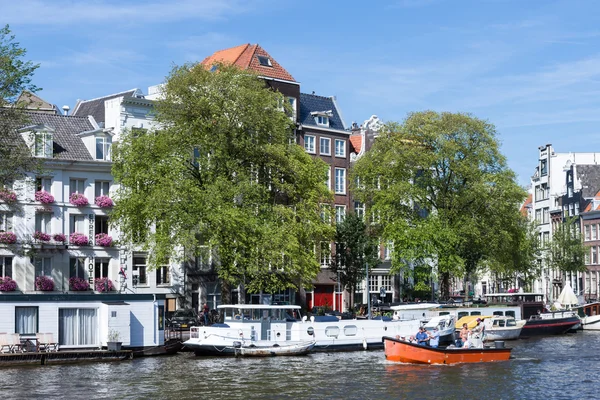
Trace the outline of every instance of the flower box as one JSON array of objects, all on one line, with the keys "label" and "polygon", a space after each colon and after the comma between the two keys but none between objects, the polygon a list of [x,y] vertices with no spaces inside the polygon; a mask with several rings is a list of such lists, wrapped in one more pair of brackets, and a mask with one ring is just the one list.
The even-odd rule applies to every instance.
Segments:
[{"label": "flower box", "polygon": [[35,280],[35,289],[41,291],[53,291],[54,289],[54,282],[51,277],[45,276],[38,276]]},{"label": "flower box", "polygon": [[63,234],[57,234],[53,235],[53,240],[57,243],[64,244],[66,241],[66,236]]},{"label": "flower box", "polygon": [[112,281],[108,278],[96,278],[94,282],[95,290],[99,292],[108,292],[114,290],[114,287]]},{"label": "flower box", "polygon": [[102,208],[109,208],[113,206],[114,204],[112,200],[109,196],[102,195],[95,198],[95,204]]},{"label": "flower box", "polygon": [[37,231],[33,234],[33,238],[38,241],[45,242],[49,242],[51,239],[51,235],[49,234],[38,231]]},{"label": "flower box", "polygon": [[17,200],[17,196],[15,192],[8,189],[0,189],[0,201],[4,202],[8,204],[12,204],[16,202]]},{"label": "flower box", "polygon": [[0,277],[0,292],[8,292],[15,291],[17,287],[17,286],[16,282],[10,277],[6,276],[4,277]]},{"label": "flower box", "polygon": [[12,232],[0,232],[0,243],[3,244],[12,244],[16,243],[17,239],[16,235]]},{"label": "flower box", "polygon": [[86,291],[90,289],[90,286],[87,280],[84,279],[79,277],[71,277],[69,280],[69,286],[70,290],[75,291]]},{"label": "flower box", "polygon": [[112,237],[108,235],[105,233],[100,233],[95,236],[96,245],[106,247],[110,247],[112,244]]},{"label": "flower box", "polygon": [[81,233],[79,233],[75,232],[70,235],[69,241],[71,245],[82,246],[86,246],[90,243],[88,237]]},{"label": "flower box", "polygon": [[34,198],[35,196],[35,200],[44,204],[49,204],[54,203],[55,200],[53,196],[49,193],[43,190],[36,192]]},{"label": "flower box", "polygon": [[89,203],[88,199],[82,194],[78,193],[74,193],[70,195],[70,203],[78,207],[80,207],[87,206]]},{"label": "flower box", "polygon": [[107,341],[107,351],[121,351],[122,342],[113,342],[109,341],[108,343]]}]

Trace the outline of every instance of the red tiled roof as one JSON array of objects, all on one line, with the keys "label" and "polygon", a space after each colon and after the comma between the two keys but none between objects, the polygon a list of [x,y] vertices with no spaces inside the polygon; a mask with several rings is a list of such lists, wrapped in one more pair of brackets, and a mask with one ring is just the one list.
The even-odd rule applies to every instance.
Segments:
[{"label": "red tiled roof", "polygon": [[520,211],[523,216],[527,216],[528,214],[527,210],[528,206],[532,204],[532,194],[529,194],[526,199],[521,208]]},{"label": "red tiled roof", "polygon": [[[592,199],[586,206],[583,212],[587,212],[592,211],[592,209],[594,202]],[[594,199],[596,200],[600,200],[600,191],[595,195]],[[594,211],[600,210],[600,204],[593,210]]]},{"label": "red tiled roof", "polygon": [[350,142],[353,149],[353,152],[357,154],[360,152],[362,143],[362,136],[360,135],[354,135],[350,136]]},{"label": "red tiled roof", "polygon": [[[245,44],[231,48],[218,51],[204,59],[201,64],[207,67],[211,66],[215,63],[220,62],[237,66],[242,69],[256,72],[261,76],[296,82],[294,78],[275,60],[262,48],[257,44],[253,45],[249,44]],[[272,66],[265,66],[261,65],[258,59],[259,55],[270,59]]]}]

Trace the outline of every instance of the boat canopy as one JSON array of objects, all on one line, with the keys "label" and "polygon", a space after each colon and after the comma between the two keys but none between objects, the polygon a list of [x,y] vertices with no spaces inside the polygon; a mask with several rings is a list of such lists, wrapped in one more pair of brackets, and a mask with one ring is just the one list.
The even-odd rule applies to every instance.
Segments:
[{"label": "boat canopy", "polygon": [[557,300],[562,308],[574,308],[579,305],[579,301],[572,288],[571,287],[569,282],[566,283]]},{"label": "boat canopy", "polygon": [[463,324],[466,323],[468,328],[471,329],[477,326],[477,319],[479,319],[483,320],[487,318],[492,318],[492,316],[491,316],[469,315],[471,316],[465,316],[461,318],[456,322],[455,327],[457,329],[462,329]]},{"label": "boat canopy", "polygon": [[418,303],[414,304],[404,304],[393,306],[390,307],[391,310],[396,311],[420,310],[422,309],[427,310],[439,307],[440,305],[436,303]]}]

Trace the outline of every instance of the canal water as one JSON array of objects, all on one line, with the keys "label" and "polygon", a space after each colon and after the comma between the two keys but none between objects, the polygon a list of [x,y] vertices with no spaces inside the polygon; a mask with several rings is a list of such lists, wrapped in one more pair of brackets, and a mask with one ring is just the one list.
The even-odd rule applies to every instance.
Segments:
[{"label": "canal water", "polygon": [[287,399],[457,399],[474,398],[479,400],[500,399],[600,399],[600,332],[580,332],[576,334],[506,342],[513,348],[513,358],[509,362],[447,366],[422,366],[390,363],[384,359],[383,351],[374,351],[339,353],[318,353],[302,357],[288,357],[259,359],[205,358],[196,357],[191,353],[181,353],[175,356],[137,359],[123,362],[68,365],[0,368],[0,399],[7,399]]}]

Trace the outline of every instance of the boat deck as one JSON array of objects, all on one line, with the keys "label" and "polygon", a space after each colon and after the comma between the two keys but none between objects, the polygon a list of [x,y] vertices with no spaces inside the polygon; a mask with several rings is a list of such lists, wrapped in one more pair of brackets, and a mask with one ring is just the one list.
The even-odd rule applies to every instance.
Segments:
[{"label": "boat deck", "polygon": [[38,365],[57,364],[70,363],[106,361],[114,361],[129,360],[133,358],[133,352],[129,350],[111,351],[97,350],[83,350],[79,351],[36,352],[12,353],[0,353],[0,367],[6,366],[23,365]]}]

